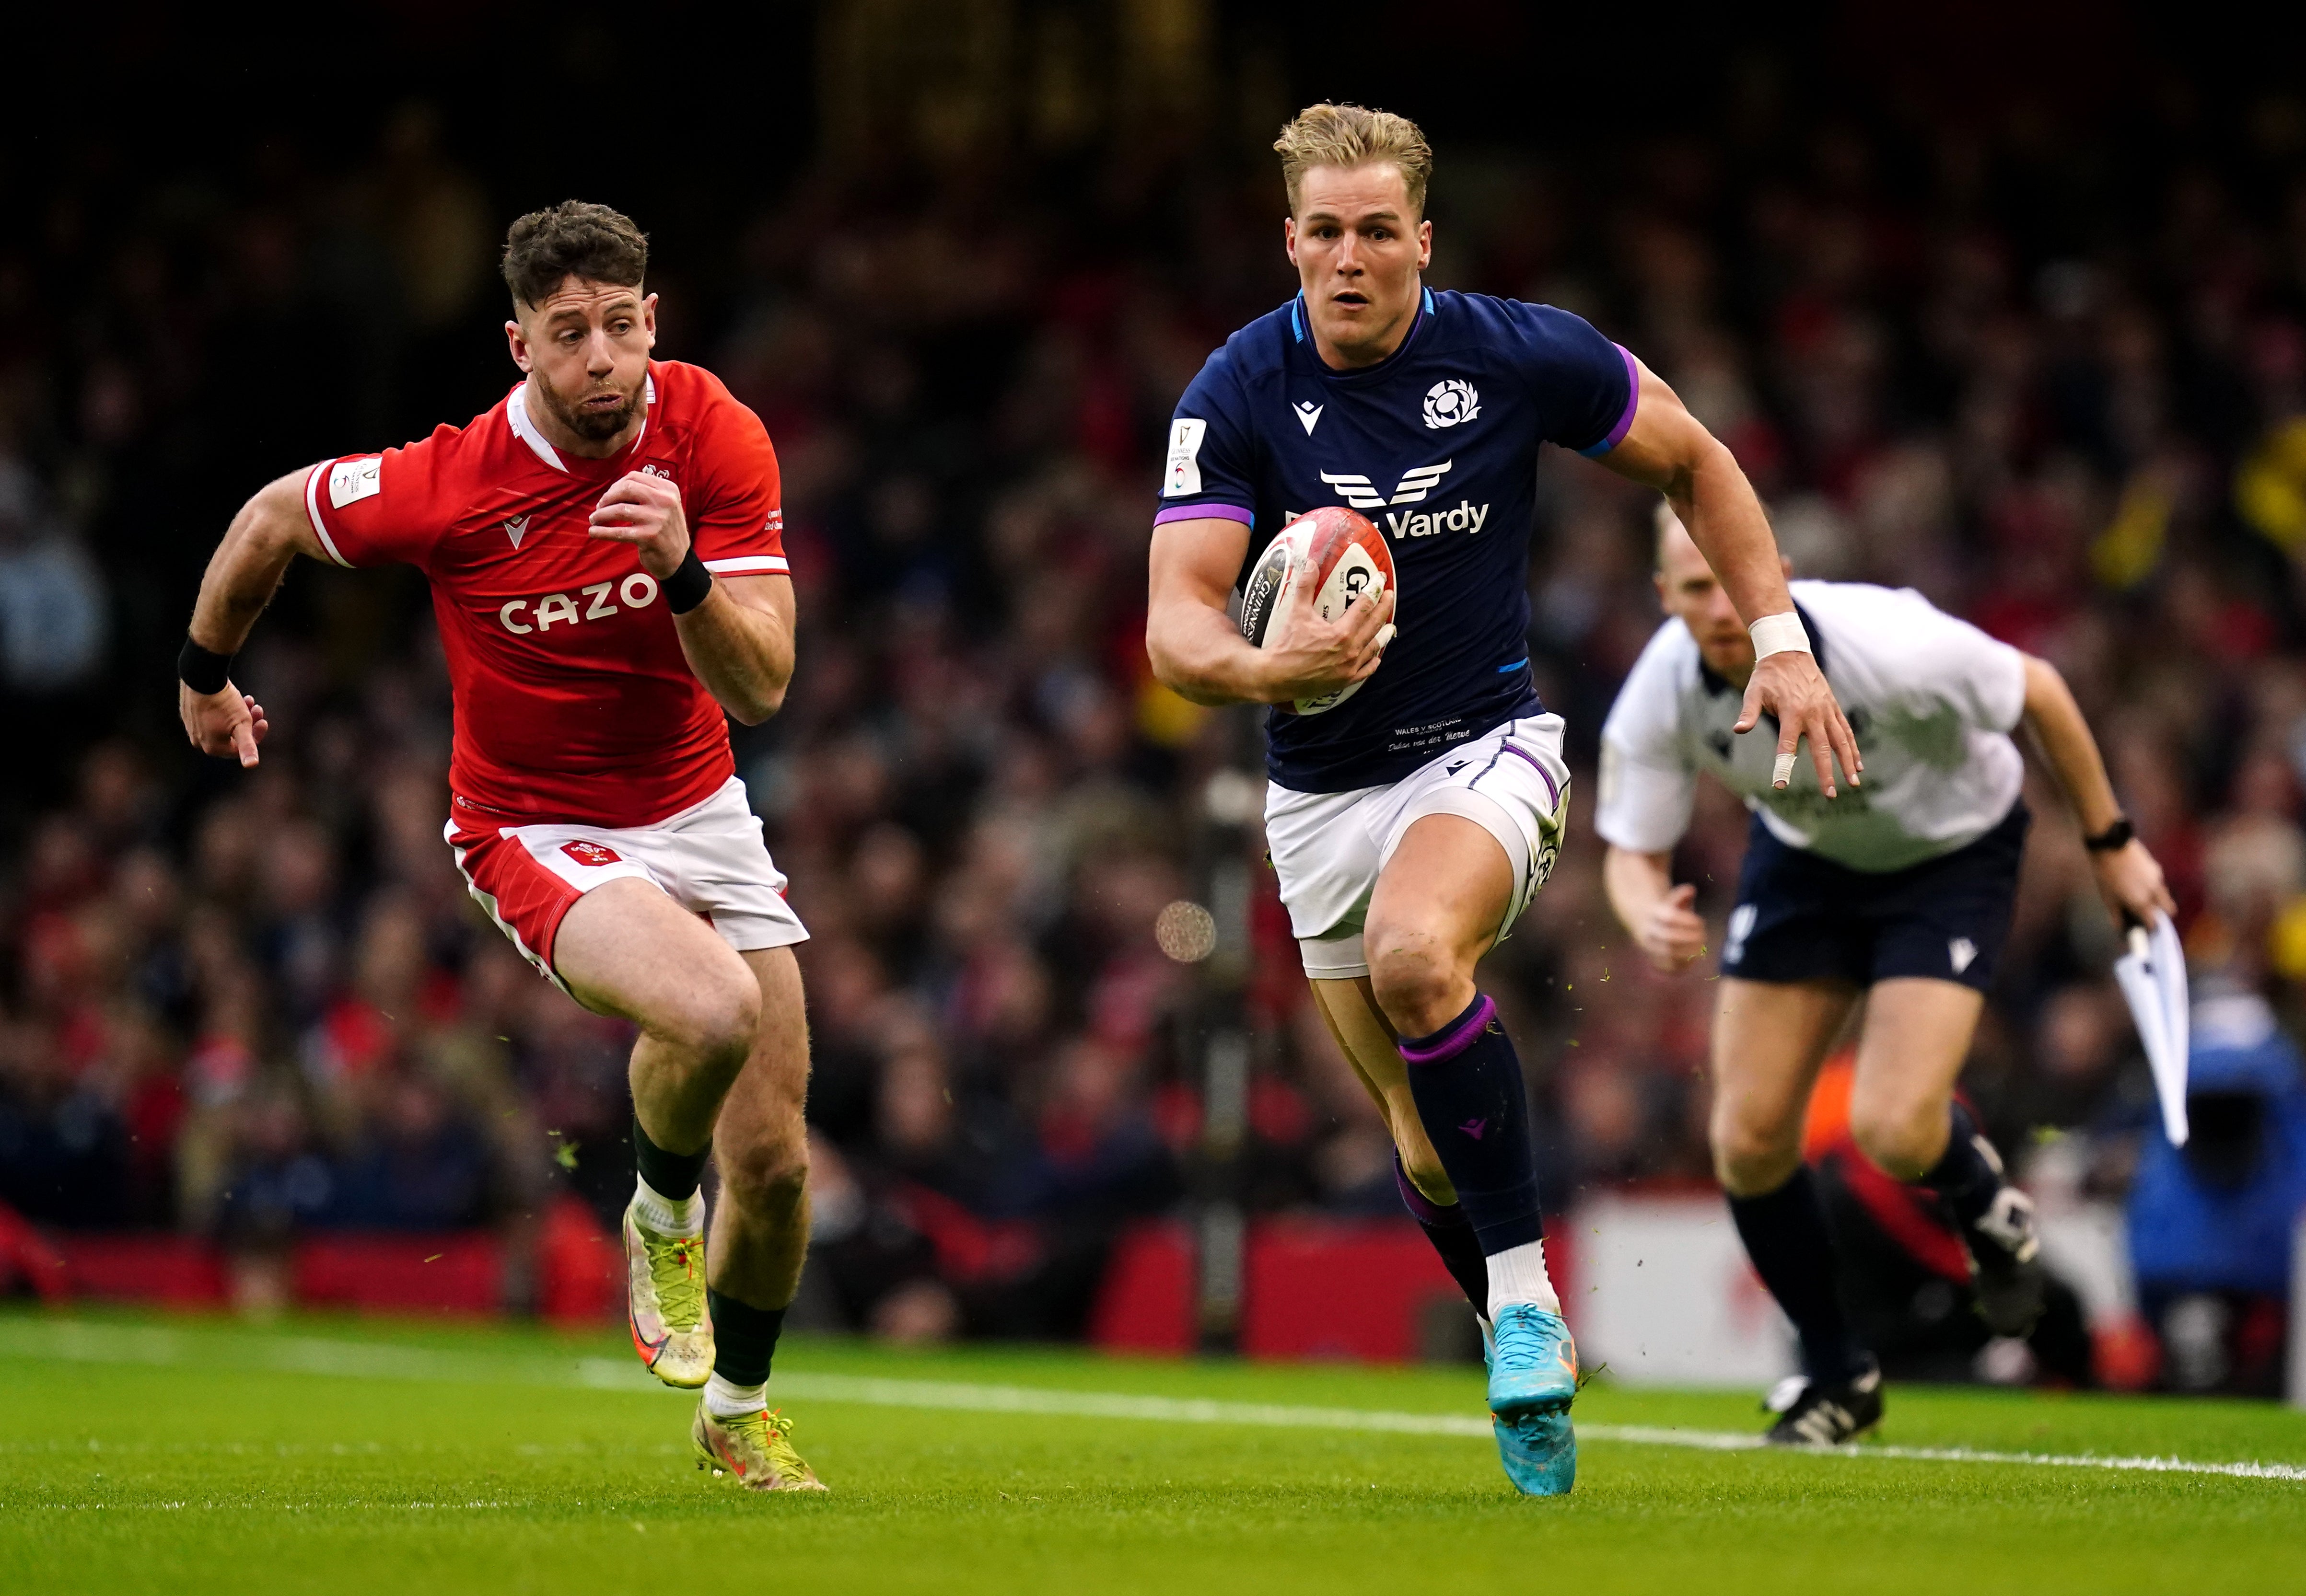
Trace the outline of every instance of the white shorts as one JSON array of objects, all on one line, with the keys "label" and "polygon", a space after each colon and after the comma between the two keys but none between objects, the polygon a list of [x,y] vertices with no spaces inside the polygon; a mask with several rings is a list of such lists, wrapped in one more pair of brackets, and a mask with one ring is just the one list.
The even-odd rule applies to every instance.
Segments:
[{"label": "white shorts", "polygon": [[711,797],[650,827],[623,828],[563,823],[500,825],[474,809],[456,807],[444,832],[473,895],[527,959],[564,990],[552,960],[561,918],[582,895],[612,880],[629,876],[655,885],[680,906],[705,917],[732,948],[741,952],[806,941],[808,934],[782,895],[787,883],[764,845],[762,822],[751,813],[743,782],[732,777]]},{"label": "white shorts", "polygon": [[1503,846],[1515,874],[1515,890],[1497,935],[1502,940],[1543,885],[1556,861],[1566,820],[1570,775],[1561,757],[1564,722],[1550,713],[1506,722],[1485,735],[1455,746],[1394,784],[1336,793],[1302,793],[1269,784],[1265,815],[1268,850],[1309,978],[1342,980],[1369,974],[1361,933],[1376,880],[1412,823],[1429,815],[1456,815],[1482,825]]}]

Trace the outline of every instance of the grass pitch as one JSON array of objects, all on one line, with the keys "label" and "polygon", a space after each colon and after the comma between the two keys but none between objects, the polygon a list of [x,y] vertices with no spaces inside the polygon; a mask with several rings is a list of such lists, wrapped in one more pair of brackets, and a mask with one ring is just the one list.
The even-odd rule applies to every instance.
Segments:
[{"label": "grass pitch", "polygon": [[[1785,1592],[1832,1586],[1873,1592],[2250,1592],[2306,1590],[2306,1413],[2259,1405],[1900,1388],[1890,1395],[1889,1447],[2027,1454],[2035,1461],[1949,1461],[1941,1455],[1761,1454],[1665,1442],[1757,1428],[1750,1396],[1590,1389],[1580,1398],[1581,1481],[1570,1499],[1523,1500],[1503,1481],[1482,1421],[1478,1371],[1127,1361],[1061,1352],[979,1350],[912,1355],[822,1340],[789,1343],[773,1383],[831,1496],[759,1498],[694,1472],[685,1436],[691,1399],[653,1386],[617,1336],[305,1319],[270,1331],[207,1320],[0,1315],[0,1592],[392,1592],[508,1593],[990,1591],[1468,1591]],[[2259,1477],[2094,1467],[2074,1460],[2122,1456],[2276,1465]]]}]

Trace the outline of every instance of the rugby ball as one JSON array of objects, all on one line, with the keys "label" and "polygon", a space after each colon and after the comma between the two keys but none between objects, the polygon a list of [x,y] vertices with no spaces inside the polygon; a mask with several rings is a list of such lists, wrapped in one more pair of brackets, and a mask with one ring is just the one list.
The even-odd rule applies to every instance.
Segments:
[{"label": "rugby ball", "polygon": [[[1372,599],[1389,588],[1398,591],[1392,555],[1381,533],[1363,516],[1347,508],[1334,506],[1311,511],[1288,524],[1258,556],[1244,584],[1240,626],[1251,644],[1263,648],[1269,627],[1310,565],[1310,578],[1315,583],[1313,608],[1323,619],[1336,620],[1354,598],[1367,593]],[[1302,715],[1327,713],[1353,696],[1363,683],[1354,682],[1327,695],[1295,700],[1292,707]]]}]

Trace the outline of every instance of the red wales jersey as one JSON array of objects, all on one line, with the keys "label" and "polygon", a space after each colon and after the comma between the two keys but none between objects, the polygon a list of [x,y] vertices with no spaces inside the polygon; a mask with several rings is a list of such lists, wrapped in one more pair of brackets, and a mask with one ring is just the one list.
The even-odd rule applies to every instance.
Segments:
[{"label": "red wales jersey", "polygon": [[778,463],[762,422],[707,371],[686,363],[651,362],[642,431],[612,459],[564,456],[542,437],[525,407],[525,383],[470,423],[380,454],[323,460],[306,477],[306,507],[328,554],[346,567],[410,563],[428,576],[450,674],[456,714],[450,781],[458,806],[525,820],[576,820],[620,828],[652,824],[705,799],[734,774],[724,713],[686,662],[669,609],[630,545],[588,536],[589,515],[610,485],[636,469],[667,476],[679,491],[694,547],[709,570],[727,576],[784,573]]}]

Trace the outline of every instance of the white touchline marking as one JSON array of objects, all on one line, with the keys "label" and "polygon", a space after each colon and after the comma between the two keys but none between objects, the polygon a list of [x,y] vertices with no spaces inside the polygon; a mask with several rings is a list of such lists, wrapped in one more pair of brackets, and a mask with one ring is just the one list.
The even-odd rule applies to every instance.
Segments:
[{"label": "white touchline marking", "polygon": [[[13,1317],[0,1318],[0,1356],[41,1360],[179,1366],[435,1383],[512,1384],[636,1392],[663,1388],[633,1361],[595,1357],[491,1357],[415,1347],[304,1337],[249,1336]],[[772,1384],[781,1398],[899,1408],[1490,1438],[1487,1417],[1239,1402],[1001,1385],[796,1372],[775,1374]],[[1785,1448],[1789,1455],[1838,1458],[2074,1468],[2306,1481],[2306,1464],[2202,1462],[2173,1457],[2077,1455],[1866,1444],[1855,1447]],[[1580,1440],[1720,1451],[1760,1450],[1766,1445],[1759,1434],[1581,1422]]]}]

